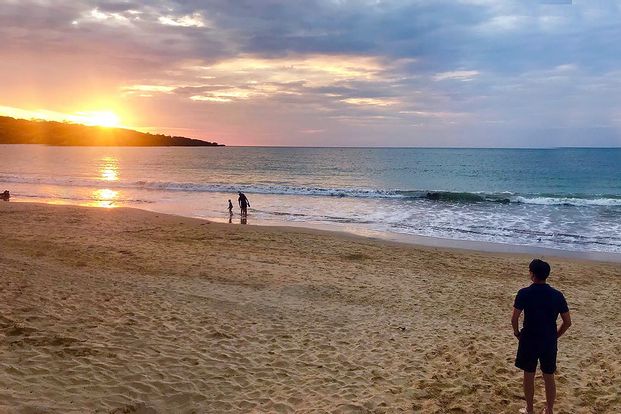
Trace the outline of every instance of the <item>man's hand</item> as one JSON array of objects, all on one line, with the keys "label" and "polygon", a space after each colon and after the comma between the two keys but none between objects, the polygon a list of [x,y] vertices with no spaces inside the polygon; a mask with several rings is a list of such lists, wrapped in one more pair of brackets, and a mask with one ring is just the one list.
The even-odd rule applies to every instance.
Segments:
[{"label": "man's hand", "polygon": [[560,315],[562,319],[562,323],[557,332],[557,338],[559,338],[568,330],[572,323],[571,321],[571,317],[569,311],[568,312],[562,313]]},{"label": "man's hand", "polygon": [[522,310],[513,307],[513,311],[511,319],[511,323],[513,328],[514,336],[519,339],[520,335],[519,326],[519,318],[521,314]]}]

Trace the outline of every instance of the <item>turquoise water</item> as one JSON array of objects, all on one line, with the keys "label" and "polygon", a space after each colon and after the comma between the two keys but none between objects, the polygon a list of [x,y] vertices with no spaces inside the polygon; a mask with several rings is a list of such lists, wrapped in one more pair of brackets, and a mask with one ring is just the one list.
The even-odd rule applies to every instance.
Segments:
[{"label": "turquoise water", "polygon": [[[566,250],[621,252],[621,149],[538,149],[266,148],[227,147],[223,148],[68,148],[14,145],[0,147],[0,190],[10,189],[16,200],[57,202],[103,206],[130,206],[228,222],[227,200],[232,199],[235,205],[237,190],[244,191],[252,203],[248,223],[319,224],[357,233],[380,232],[558,248]],[[239,222],[236,214],[231,221]]]}]

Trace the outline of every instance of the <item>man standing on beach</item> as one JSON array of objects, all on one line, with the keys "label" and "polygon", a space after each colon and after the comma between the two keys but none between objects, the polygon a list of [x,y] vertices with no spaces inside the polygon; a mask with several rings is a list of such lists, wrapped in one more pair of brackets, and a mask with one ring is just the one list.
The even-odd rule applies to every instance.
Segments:
[{"label": "man standing on beach", "polygon": [[[515,365],[524,371],[523,385],[527,408],[523,412],[530,414],[534,412],[533,403],[535,374],[537,365],[539,361],[545,384],[546,407],[543,411],[544,414],[553,414],[553,408],[556,395],[556,390],[554,374],[556,370],[557,344],[557,339],[562,336],[571,325],[571,318],[565,298],[562,293],[545,283],[551,271],[549,264],[536,258],[529,264],[529,271],[532,284],[528,287],[519,290],[515,299],[514,308],[511,322],[513,327],[514,335],[519,339],[519,343]],[[523,329],[519,331],[519,317],[524,310],[524,318]],[[560,313],[563,322],[557,331],[556,322]]]}]

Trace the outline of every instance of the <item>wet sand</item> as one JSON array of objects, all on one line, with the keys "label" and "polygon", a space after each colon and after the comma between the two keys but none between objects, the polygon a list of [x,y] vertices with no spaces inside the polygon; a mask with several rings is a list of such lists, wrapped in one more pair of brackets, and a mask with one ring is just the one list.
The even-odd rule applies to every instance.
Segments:
[{"label": "wet sand", "polygon": [[[0,413],[224,413],[228,412],[447,413],[512,413],[522,407],[521,372],[512,366],[516,345],[509,322],[515,291],[528,284],[527,266],[531,256],[420,247],[320,231],[220,224],[132,209],[107,209],[1,202],[0,213]],[[575,324],[560,342],[557,413],[617,413],[621,406],[621,310],[621,264],[545,257],[552,264],[551,284],[565,292]],[[538,375],[536,401],[540,411],[543,402],[542,381]]]}]

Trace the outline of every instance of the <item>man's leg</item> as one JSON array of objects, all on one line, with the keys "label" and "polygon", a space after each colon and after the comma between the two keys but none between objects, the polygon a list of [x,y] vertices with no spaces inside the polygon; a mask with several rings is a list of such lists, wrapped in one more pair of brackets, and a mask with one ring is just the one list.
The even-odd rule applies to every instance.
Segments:
[{"label": "man's leg", "polygon": [[546,399],[547,409],[546,414],[553,414],[553,408],[555,400],[556,395],[556,391],[555,380],[554,374],[549,374],[543,373],[543,375],[545,386]]},{"label": "man's leg", "polygon": [[556,372],[556,365],[557,349],[556,344],[552,344],[541,354],[540,363],[545,385],[546,401],[546,414],[552,414],[556,395],[556,390],[554,373]]},{"label": "man's leg", "polygon": [[515,366],[522,370],[523,370],[523,382],[524,394],[526,402],[526,413],[533,413],[534,388],[535,374],[538,362],[537,351],[534,344],[526,340],[528,338],[520,338],[520,339],[515,362]]},{"label": "man's leg", "polygon": [[534,392],[535,372],[530,372],[524,371],[523,385],[525,398],[526,402],[526,409],[528,413],[532,413],[534,410],[533,403],[534,405]]}]

